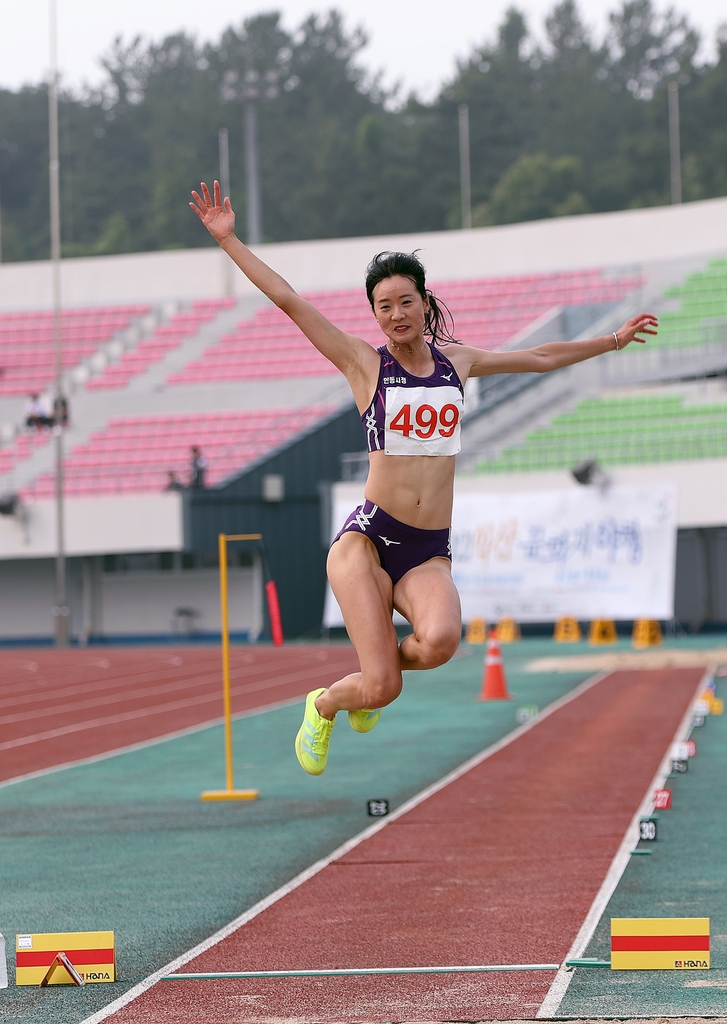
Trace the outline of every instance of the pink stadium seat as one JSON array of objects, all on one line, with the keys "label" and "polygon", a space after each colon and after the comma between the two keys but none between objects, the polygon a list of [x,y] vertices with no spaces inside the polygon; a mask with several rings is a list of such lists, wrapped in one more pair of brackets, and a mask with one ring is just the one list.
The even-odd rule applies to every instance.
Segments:
[{"label": "pink stadium seat", "polygon": [[[618,301],[642,282],[637,276],[606,278],[599,269],[543,275],[523,275],[507,278],[445,282],[433,289],[451,309],[456,319],[458,339],[487,351],[500,347],[555,305],[580,305]],[[258,311],[253,320],[240,323],[235,330],[224,335],[198,358],[168,378],[168,383],[175,384],[335,374],[335,368],[312,348],[300,330],[278,309],[268,307]],[[383,341],[364,294],[358,288],[338,291],[325,291],[309,296],[310,300],[343,329],[378,347]]]},{"label": "pink stadium seat", "polygon": [[[0,314],[0,395],[18,395],[45,390],[54,379],[55,371],[53,315],[50,310]],[[112,338],[116,332],[128,326],[134,318],[148,311],[147,305],[124,305],[115,307],[71,309],[63,311],[61,319],[62,360],[64,368],[71,368]]]},{"label": "pink stadium seat", "polygon": [[[328,406],[313,406],[305,408],[239,411],[201,414],[112,418],[104,430],[96,432],[86,444],[78,445],[68,456],[65,463],[65,485],[68,496],[79,496],[160,491],[166,486],[168,470],[175,470],[182,480],[186,479],[189,467],[191,445],[199,444],[208,462],[207,483],[213,485],[294,436],[331,412]],[[55,490],[52,474],[42,474],[23,492],[28,499],[51,498]]]},{"label": "pink stadium seat", "polygon": [[235,299],[222,299],[218,300],[200,300],[193,303],[192,309],[175,314],[169,322],[159,325],[151,338],[143,340],[134,348],[124,353],[118,362],[106,368],[101,375],[88,381],[86,387],[92,390],[101,390],[124,387],[135,377],[163,358],[167,352],[178,347],[184,339],[196,333],[202,325],[213,320],[220,311],[235,304]]}]

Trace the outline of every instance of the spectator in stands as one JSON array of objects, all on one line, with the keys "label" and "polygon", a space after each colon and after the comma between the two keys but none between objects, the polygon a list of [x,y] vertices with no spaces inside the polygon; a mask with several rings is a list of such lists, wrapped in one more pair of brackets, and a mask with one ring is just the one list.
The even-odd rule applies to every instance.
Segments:
[{"label": "spectator in stands", "polygon": [[178,478],[175,471],[169,469],[168,474],[168,479],[164,490],[167,492],[179,492],[184,490],[184,485]]},{"label": "spectator in stands", "polygon": [[[321,775],[326,766],[330,736],[337,712],[346,710],[353,730],[364,733],[375,727],[383,707],[396,699],[402,688],[402,670],[433,668],[450,660],[461,639],[461,613],[457,591],[452,580],[450,537],[456,455],[459,451],[465,380],[498,373],[548,372],[621,348],[656,333],[657,318],[647,312],[632,318],[613,334],[590,340],[547,343],[530,350],[487,351],[457,343],[450,313],[426,286],[425,271],[416,254],[387,252],[376,255],[366,271],[366,291],[372,312],[387,342],[378,349],[335,326],[235,237],[235,214],[215,181],[213,198],[204,182],[190,205],[207,229],[251,282],[289,316],[316,348],[346,376],[361,415],[370,455],[364,503],[351,513],[329,551],[327,573],[360,662],[360,670],[309,694],[295,748],[300,765],[311,775]],[[411,624],[414,631],[399,641],[391,618],[395,607]]]},{"label": "spectator in stands", "polygon": [[28,429],[38,429],[48,428],[53,425],[53,420],[39,394],[35,393],[30,395],[26,405],[26,411],[25,424]]},{"label": "spectator in stands", "polygon": [[205,487],[205,478],[207,463],[198,446],[191,447],[191,454],[190,487],[200,489]]}]

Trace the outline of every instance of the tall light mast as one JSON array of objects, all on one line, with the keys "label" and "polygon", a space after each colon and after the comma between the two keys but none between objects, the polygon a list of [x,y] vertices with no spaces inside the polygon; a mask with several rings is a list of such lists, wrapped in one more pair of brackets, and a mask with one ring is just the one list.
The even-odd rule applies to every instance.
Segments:
[{"label": "tall light mast", "polygon": [[67,646],[69,639],[69,613],[67,595],[63,470],[63,439],[65,403],[63,389],[63,376],[61,318],[62,303],[61,286],[61,229],[59,173],[58,86],[57,23],[57,0],[49,0],[49,41],[50,45],[49,100],[49,168],[51,257],[53,312],[53,333],[55,364],[55,384],[53,405],[55,456],[56,550],[55,605],[53,609],[55,644],[61,647]]}]

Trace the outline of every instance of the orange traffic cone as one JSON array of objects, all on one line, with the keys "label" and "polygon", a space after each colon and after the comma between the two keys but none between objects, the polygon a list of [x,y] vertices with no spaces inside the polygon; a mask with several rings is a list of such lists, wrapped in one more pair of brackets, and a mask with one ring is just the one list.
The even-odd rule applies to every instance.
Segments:
[{"label": "orange traffic cone", "polygon": [[497,630],[491,628],[487,644],[482,692],[479,700],[511,700],[507,687],[500,646],[497,637]]}]

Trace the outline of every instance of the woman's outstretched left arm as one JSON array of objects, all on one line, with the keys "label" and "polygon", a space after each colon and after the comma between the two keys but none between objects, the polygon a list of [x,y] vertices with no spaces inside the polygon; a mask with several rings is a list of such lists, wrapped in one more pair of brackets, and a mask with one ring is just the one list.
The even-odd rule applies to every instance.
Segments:
[{"label": "woman's outstretched left arm", "polygon": [[[631,318],[617,331],[609,335],[592,339],[579,341],[547,343],[532,349],[492,352],[484,351],[465,346],[460,349],[461,355],[457,361],[467,354],[472,358],[468,376],[481,376],[498,373],[546,372],[568,366],[611,351],[623,349],[632,342],[645,343],[647,339],[638,335],[657,335],[658,318],[652,313],[642,313]],[[452,349],[447,352],[454,355],[456,350]]]}]

